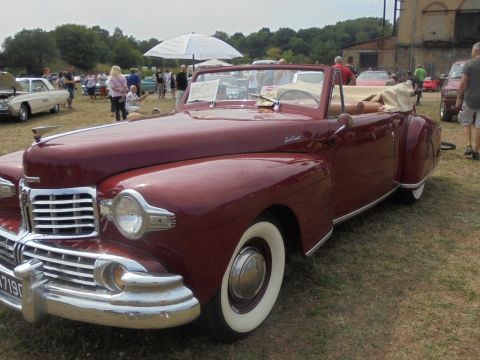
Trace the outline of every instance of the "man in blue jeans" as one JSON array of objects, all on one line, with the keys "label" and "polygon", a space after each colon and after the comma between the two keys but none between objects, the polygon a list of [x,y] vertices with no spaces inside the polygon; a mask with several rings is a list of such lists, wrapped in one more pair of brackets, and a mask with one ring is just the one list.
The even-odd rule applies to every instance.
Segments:
[{"label": "man in blue jeans", "polygon": [[[479,152],[480,144],[480,42],[476,42],[472,48],[472,59],[468,61],[464,68],[461,82],[458,91],[456,106],[461,110],[458,116],[458,121],[464,128],[464,132],[466,143],[465,156],[471,155],[473,160],[480,160]],[[472,148],[472,127],[475,127],[474,138],[474,143]]]}]

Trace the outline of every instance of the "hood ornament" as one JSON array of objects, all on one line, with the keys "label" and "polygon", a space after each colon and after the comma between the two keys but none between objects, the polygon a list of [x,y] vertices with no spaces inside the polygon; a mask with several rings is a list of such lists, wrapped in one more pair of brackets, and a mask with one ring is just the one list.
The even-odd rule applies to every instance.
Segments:
[{"label": "hood ornament", "polygon": [[41,126],[33,128],[32,129],[34,139],[36,143],[39,143],[43,135],[55,129],[61,127],[57,125],[44,125],[46,126]]}]

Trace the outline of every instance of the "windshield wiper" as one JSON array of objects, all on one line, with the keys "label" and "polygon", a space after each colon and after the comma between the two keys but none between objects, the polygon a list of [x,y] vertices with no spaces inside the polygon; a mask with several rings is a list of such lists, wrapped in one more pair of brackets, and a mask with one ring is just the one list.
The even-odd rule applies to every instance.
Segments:
[{"label": "windshield wiper", "polygon": [[265,96],[265,95],[254,93],[249,93],[249,95],[258,98],[260,98],[267,101],[272,102],[273,109],[274,111],[278,111],[280,110],[280,106],[281,104],[279,100]]}]

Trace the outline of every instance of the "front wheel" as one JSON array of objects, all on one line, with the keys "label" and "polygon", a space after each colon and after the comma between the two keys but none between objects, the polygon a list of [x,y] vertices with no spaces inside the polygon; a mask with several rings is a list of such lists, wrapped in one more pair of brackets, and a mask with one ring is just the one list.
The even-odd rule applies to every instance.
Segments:
[{"label": "front wheel", "polygon": [[421,184],[418,188],[414,189],[398,189],[395,193],[395,200],[400,203],[405,204],[412,204],[418,201],[422,196],[424,192],[424,190],[425,184]]},{"label": "front wheel", "polygon": [[26,103],[22,103],[19,112],[18,122],[24,122],[28,120],[30,116],[30,110],[27,104]]},{"label": "front wheel", "polygon": [[453,116],[452,112],[448,111],[446,107],[445,103],[442,99],[441,101],[440,106],[440,116],[442,121],[449,122],[451,121]]},{"label": "front wheel", "polygon": [[218,294],[204,307],[204,324],[213,338],[223,341],[231,341],[245,337],[261,325],[270,313],[277,299],[282,285],[285,266],[285,249],[283,237],[278,227],[272,222],[268,220],[260,220],[249,227],[242,236],[232,256],[223,276]]},{"label": "front wheel", "polygon": [[57,104],[49,111],[52,113],[58,113],[60,110],[60,106],[61,105]]}]

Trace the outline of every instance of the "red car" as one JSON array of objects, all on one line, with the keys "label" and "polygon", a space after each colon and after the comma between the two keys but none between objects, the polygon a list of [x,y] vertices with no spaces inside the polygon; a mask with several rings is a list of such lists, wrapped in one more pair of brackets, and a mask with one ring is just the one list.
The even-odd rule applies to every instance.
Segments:
[{"label": "red car", "polygon": [[448,122],[452,120],[453,116],[458,114],[459,110],[456,106],[456,101],[458,90],[461,80],[463,72],[463,69],[467,61],[468,60],[459,60],[453,64],[449,72],[448,76],[444,82],[441,90],[440,113],[440,117],[442,121]]},{"label": "red car", "polygon": [[424,80],[423,85],[423,91],[430,91],[434,92],[438,90],[438,81],[430,77],[426,77]]},{"label": "red car", "polygon": [[[333,86],[333,68],[316,65],[254,65],[200,70],[195,73],[178,112],[168,116],[105,125],[42,138],[45,127],[35,129],[35,143],[25,150],[0,157],[0,301],[21,312],[26,320],[34,322],[45,314],[98,324],[130,328],[166,328],[194,321],[202,313],[202,320],[212,336],[222,339],[244,337],[261,325],[274,307],[283,282],[287,251],[299,251],[309,257],[330,237],[336,225],[366,210],[393,194],[400,202],[413,203],[422,197],[426,180],[438,162],[441,129],[434,121],[416,114],[405,83],[387,89],[396,96],[385,96],[381,104],[356,101],[351,92],[366,88]],[[249,79],[250,92],[229,89],[215,77],[224,74]],[[298,72],[317,72],[323,82],[291,82]],[[403,99],[402,103],[389,103],[388,99]]]}]

